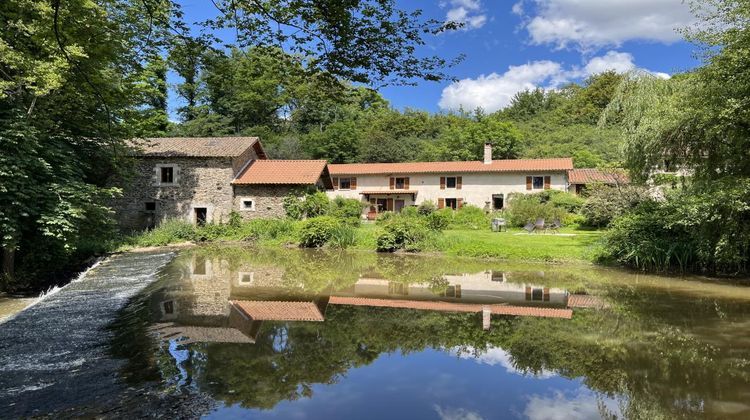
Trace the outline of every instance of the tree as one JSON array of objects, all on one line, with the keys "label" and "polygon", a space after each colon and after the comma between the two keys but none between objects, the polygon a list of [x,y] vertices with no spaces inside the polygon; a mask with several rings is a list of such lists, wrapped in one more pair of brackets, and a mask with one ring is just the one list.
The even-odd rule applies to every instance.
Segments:
[{"label": "tree", "polygon": [[179,108],[178,112],[184,121],[190,121],[196,118],[198,114],[197,108],[200,91],[200,87],[199,80],[203,57],[206,47],[203,43],[195,39],[186,37],[174,43],[169,53],[169,64],[184,81],[176,85],[176,93],[185,101],[185,105]]}]

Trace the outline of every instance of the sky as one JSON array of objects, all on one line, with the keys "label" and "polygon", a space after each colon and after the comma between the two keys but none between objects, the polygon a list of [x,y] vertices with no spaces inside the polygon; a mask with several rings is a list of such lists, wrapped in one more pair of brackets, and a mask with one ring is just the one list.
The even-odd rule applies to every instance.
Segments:
[{"label": "sky", "polygon": [[[422,9],[425,17],[464,22],[463,29],[428,37],[418,54],[439,56],[449,59],[465,54],[464,60],[446,71],[456,79],[438,82],[421,81],[415,86],[392,86],[379,89],[380,93],[397,109],[413,108],[434,112],[482,107],[487,113],[506,107],[516,92],[537,87],[554,88],[570,82],[579,82],[589,75],[612,69],[621,72],[639,69],[664,77],[693,68],[699,64],[694,55],[695,45],[685,42],[676,29],[695,26],[696,20],[683,0],[395,0],[401,8],[407,10]],[[187,21],[201,20],[216,13],[210,1],[203,0],[182,0]],[[170,94],[170,109],[178,106],[177,98]],[[171,74],[169,83],[178,83],[176,76]]]}]

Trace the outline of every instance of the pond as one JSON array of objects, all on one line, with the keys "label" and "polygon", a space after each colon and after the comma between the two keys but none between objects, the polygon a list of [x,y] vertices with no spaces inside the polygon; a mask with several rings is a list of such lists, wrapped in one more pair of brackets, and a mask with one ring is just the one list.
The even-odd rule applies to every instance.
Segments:
[{"label": "pond", "polygon": [[124,309],[112,327],[117,335],[111,346],[112,353],[128,360],[123,374],[132,385],[157,380],[164,388],[205,395],[213,402],[207,417],[408,419],[573,418],[749,418],[750,409],[750,288],[710,279],[660,277],[588,266],[522,265],[443,257],[231,247],[184,250],[165,268],[161,278]]}]

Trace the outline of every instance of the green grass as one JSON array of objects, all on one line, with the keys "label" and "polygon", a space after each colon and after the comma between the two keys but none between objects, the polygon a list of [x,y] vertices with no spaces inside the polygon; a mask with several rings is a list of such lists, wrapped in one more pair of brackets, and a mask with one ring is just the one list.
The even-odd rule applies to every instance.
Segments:
[{"label": "green grass", "polygon": [[[424,252],[441,253],[451,256],[498,259],[517,262],[592,262],[602,231],[586,231],[567,229],[562,229],[561,233],[572,233],[576,236],[564,236],[553,234],[528,234],[519,229],[512,229],[508,232],[492,232],[487,230],[450,229],[433,235],[422,243],[420,247]],[[299,230],[301,222],[289,220],[256,220],[249,222],[244,222],[236,226],[224,225],[210,225],[198,228],[184,222],[170,221],[151,231],[128,237],[119,250],[124,250],[136,247],[159,246],[188,241],[208,243],[226,241],[252,241],[264,247],[278,247],[299,243]],[[381,228],[375,224],[365,223],[359,227],[347,230],[346,235],[328,246],[374,251]]]}]

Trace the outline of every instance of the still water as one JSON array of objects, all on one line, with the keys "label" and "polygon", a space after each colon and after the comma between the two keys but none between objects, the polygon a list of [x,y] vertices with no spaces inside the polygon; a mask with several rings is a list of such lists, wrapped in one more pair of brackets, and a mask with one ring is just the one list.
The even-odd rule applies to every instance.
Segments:
[{"label": "still water", "polygon": [[493,419],[498,418],[750,418],[750,288],[708,279],[659,277],[585,266],[540,266],[419,256],[230,247],[184,250],[164,271],[161,278],[130,304],[112,327],[117,335],[110,351],[129,360],[123,373],[131,383],[159,381],[166,389],[200,393],[214,402],[209,418]]}]

